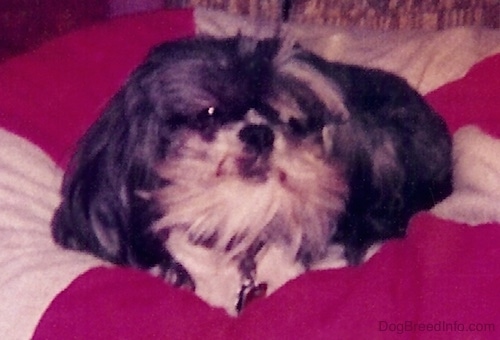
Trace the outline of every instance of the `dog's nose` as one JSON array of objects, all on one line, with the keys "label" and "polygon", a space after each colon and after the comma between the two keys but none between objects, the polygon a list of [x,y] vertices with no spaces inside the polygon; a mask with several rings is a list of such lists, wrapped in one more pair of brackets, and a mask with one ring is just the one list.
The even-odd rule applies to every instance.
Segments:
[{"label": "dog's nose", "polygon": [[259,153],[263,153],[271,151],[274,141],[274,134],[272,130],[269,126],[261,124],[252,124],[246,126],[240,130],[239,135],[240,140],[243,142],[254,151]]}]

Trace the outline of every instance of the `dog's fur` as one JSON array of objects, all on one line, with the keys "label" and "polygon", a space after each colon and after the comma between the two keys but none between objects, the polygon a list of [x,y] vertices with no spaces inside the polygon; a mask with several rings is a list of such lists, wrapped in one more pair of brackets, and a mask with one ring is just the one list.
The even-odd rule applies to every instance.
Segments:
[{"label": "dog's fur", "polygon": [[[157,267],[175,284],[189,286],[211,302],[212,288],[200,293],[220,268],[232,265],[233,274],[219,277],[220,281],[235,280],[238,288],[247,280],[272,281],[273,268],[299,266],[274,283],[275,287],[325,258],[334,244],[344,246],[344,256],[349,264],[359,264],[368,248],[379,241],[404,236],[410,217],[418,211],[429,208],[451,193],[451,140],[444,122],[404,80],[386,72],[326,61],[309,52],[278,39],[257,40],[238,36],[226,39],[198,38],[166,43],[154,49],[111,101],[103,114],[82,139],[66,174],[62,190],[63,200],[53,219],[53,234],[56,241],[66,247],[89,252],[114,263],[146,268]],[[203,263],[200,274],[192,263]],[[229,308],[232,303],[213,302]]]}]

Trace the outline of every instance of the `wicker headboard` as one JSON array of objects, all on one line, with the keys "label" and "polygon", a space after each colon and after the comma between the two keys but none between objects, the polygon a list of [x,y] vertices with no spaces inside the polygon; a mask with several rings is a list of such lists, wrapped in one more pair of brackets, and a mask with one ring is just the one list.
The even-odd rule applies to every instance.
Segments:
[{"label": "wicker headboard", "polygon": [[335,26],[356,27],[385,30],[414,29],[439,30],[452,27],[463,26],[478,26],[492,28],[499,28],[500,6],[500,0],[165,0],[166,7],[180,7],[195,6],[221,10],[236,14],[241,14],[273,20],[287,20],[304,23],[327,23]]}]

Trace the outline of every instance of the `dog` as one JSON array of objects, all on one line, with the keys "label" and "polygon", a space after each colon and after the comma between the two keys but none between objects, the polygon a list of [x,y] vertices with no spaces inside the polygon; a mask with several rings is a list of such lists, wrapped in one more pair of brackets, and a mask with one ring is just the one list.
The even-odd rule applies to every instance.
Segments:
[{"label": "dog", "polygon": [[175,285],[190,289],[209,303],[236,315],[252,297],[269,294],[289,280],[335,256],[349,265],[360,265],[370,248],[388,239],[404,237],[409,220],[417,211],[429,209],[452,192],[451,137],[443,120],[405,80],[385,71],[327,61],[287,40],[278,38],[256,39],[239,35],[227,38],[199,37],[164,43],[155,47],[108,104],[103,113],[82,138],[64,176],[61,203],[53,216],[52,229],[54,240],[63,247],[91,253],[115,264],[149,269]]}]

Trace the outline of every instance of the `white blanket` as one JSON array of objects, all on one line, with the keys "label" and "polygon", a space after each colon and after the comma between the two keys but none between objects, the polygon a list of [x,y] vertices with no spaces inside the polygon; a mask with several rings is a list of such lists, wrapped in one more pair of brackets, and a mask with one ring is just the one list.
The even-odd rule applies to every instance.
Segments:
[{"label": "white blanket", "polygon": [[60,200],[58,192],[62,176],[62,173],[44,152],[31,143],[0,128],[0,339],[29,339],[41,316],[53,298],[81,273],[91,268],[99,265],[101,261],[89,256],[61,249],[53,243],[49,227],[53,212]]},{"label": "white blanket", "polygon": [[465,126],[454,133],[453,142],[454,176],[454,190],[452,195],[434,207],[432,211],[435,215],[441,218],[468,224],[472,226],[482,224],[494,222],[500,222],[500,140],[487,135],[475,126]]}]

